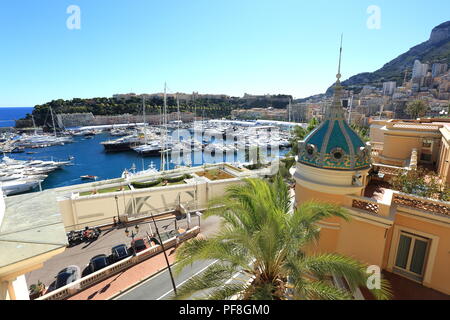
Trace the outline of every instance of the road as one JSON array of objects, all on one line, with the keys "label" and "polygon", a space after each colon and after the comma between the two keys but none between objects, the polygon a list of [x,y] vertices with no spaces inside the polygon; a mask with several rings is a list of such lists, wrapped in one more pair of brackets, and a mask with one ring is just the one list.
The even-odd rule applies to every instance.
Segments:
[{"label": "road", "polygon": [[[115,298],[115,300],[158,300],[171,299],[173,296],[173,289],[169,272],[166,268],[166,270],[147,280],[121,295]],[[185,267],[179,275],[175,276],[175,283],[177,287],[184,283],[188,279],[204,271],[209,266],[215,263],[215,261],[209,260],[200,261],[194,262],[192,266]]]}]

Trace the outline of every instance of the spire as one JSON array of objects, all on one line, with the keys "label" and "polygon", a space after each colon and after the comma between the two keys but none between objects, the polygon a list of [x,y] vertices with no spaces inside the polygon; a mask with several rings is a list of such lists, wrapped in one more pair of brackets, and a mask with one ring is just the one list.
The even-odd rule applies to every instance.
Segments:
[{"label": "spire", "polygon": [[337,80],[334,86],[334,95],[332,104],[330,108],[328,108],[326,113],[325,118],[329,120],[339,120],[344,119],[344,111],[342,107],[341,101],[342,91],[342,87],[340,83],[341,73],[342,50],[342,46],[343,34],[341,34],[340,50],[339,55],[338,72],[336,76]]},{"label": "spire", "polygon": [[340,50],[339,57],[338,72],[336,76],[337,80],[339,81],[339,80],[341,76],[340,70],[341,68],[341,62],[342,52],[342,48],[343,34],[341,34]]}]

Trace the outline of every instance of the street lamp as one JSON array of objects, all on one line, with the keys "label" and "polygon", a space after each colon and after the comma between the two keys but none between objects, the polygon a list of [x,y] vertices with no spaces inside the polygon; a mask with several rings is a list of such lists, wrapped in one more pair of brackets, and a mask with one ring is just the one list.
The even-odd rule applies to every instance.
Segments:
[{"label": "street lamp", "polygon": [[118,201],[118,197],[119,196],[115,195],[116,206],[117,210],[117,219],[118,225],[120,221],[119,212]]},{"label": "street lamp", "polygon": [[133,256],[137,255],[136,254],[134,239],[134,238],[138,233],[139,229],[139,225],[135,225],[134,230],[131,231],[131,236],[130,234],[130,230],[129,232],[128,227],[126,227],[125,232],[125,233],[127,237],[131,237],[132,239],[133,252]]},{"label": "street lamp", "polygon": [[177,294],[176,286],[175,283],[171,269],[170,265],[165,249],[163,242],[160,235],[159,230],[158,228],[152,212],[151,213],[151,217],[152,219],[157,233],[161,247],[164,255],[169,272],[173,288],[175,294]]}]

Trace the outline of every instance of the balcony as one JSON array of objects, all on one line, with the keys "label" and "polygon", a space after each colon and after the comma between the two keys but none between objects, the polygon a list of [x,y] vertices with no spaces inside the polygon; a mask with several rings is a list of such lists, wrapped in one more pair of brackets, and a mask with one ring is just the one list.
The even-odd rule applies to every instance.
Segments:
[{"label": "balcony", "polygon": [[[393,294],[392,300],[450,300],[450,296],[432,289],[426,287],[418,283],[395,274],[386,271],[382,271],[383,275],[390,283],[392,288]],[[365,288],[361,287],[361,292],[366,300],[374,300],[374,298],[370,292]]]}]

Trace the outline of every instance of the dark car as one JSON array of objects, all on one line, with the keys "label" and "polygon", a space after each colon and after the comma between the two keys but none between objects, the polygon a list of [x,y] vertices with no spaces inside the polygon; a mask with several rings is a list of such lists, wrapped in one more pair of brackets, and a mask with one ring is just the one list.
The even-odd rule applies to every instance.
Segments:
[{"label": "dark car", "polygon": [[95,272],[109,265],[108,257],[106,255],[102,254],[92,257],[89,264],[89,265],[91,272]]},{"label": "dark car", "polygon": [[140,239],[135,239],[131,244],[131,248],[137,253],[142,251],[150,247],[146,238],[138,238]]},{"label": "dark car", "polygon": [[121,245],[114,246],[112,249],[112,259],[115,263],[116,262],[125,258],[129,256],[129,252],[127,246],[124,244],[119,244]]},{"label": "dark car", "polygon": [[80,279],[81,275],[79,266],[72,265],[67,267],[59,272],[57,276],[56,275],[56,280],[54,289],[57,289],[76,281],[76,280]]}]

